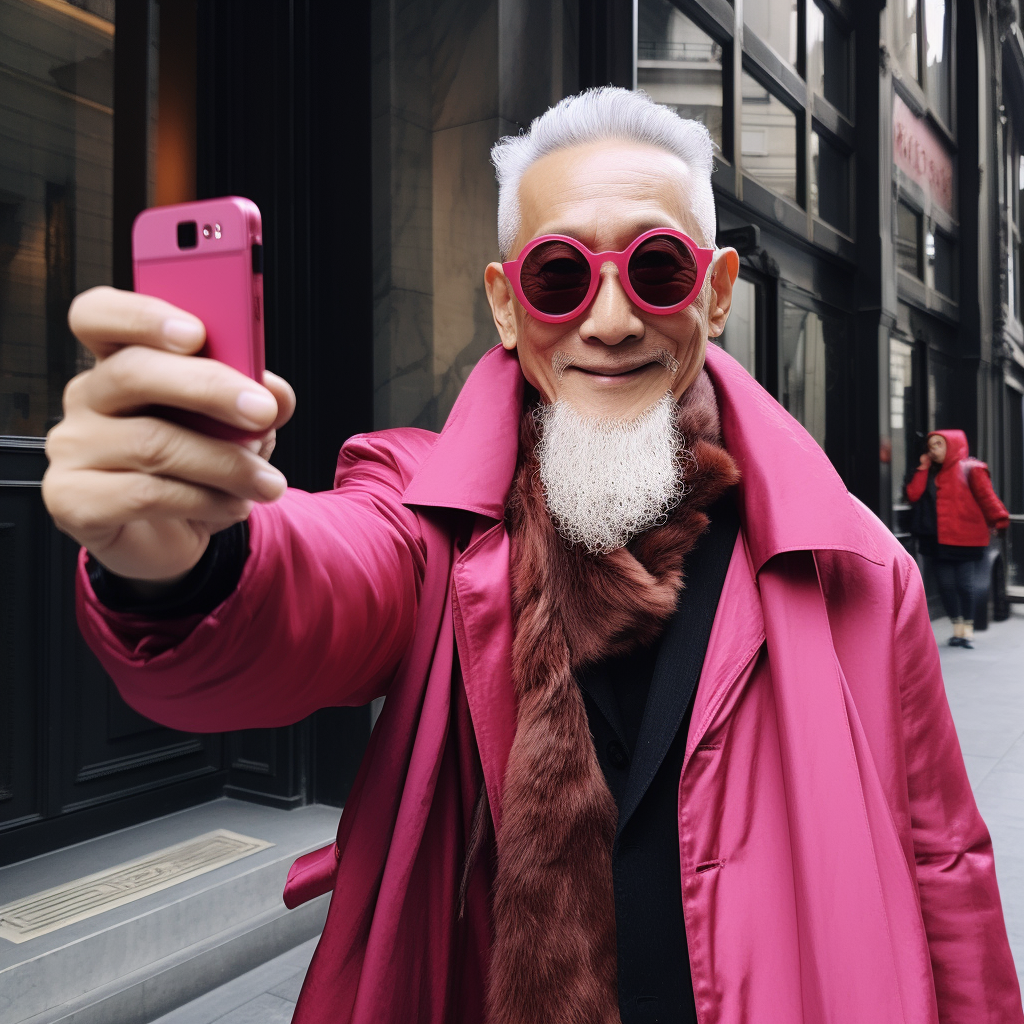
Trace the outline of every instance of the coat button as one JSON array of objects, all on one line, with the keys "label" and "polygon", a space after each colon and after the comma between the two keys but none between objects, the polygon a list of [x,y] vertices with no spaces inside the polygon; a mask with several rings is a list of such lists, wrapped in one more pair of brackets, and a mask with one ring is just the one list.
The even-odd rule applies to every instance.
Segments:
[{"label": "coat button", "polygon": [[623,770],[629,766],[630,759],[627,751],[623,744],[617,740],[613,740],[608,743],[606,752],[609,763],[616,769]]}]

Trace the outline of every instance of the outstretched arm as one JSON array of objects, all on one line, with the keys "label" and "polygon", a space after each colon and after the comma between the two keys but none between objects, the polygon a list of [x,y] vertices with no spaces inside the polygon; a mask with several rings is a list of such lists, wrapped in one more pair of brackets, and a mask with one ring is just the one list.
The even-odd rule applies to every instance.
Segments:
[{"label": "outstretched arm", "polygon": [[414,462],[412,454],[394,442],[371,436],[351,439],[343,449],[337,489],[315,495],[290,489],[277,504],[255,508],[250,517],[250,553],[237,588],[212,613],[198,619],[158,622],[111,612],[96,599],[82,565],[79,575],[79,621],[85,637],[132,706],[155,721],[192,732],[286,725],[324,706],[365,703],[383,693],[412,636],[425,557],[416,515],[400,503],[406,475],[401,468]]}]

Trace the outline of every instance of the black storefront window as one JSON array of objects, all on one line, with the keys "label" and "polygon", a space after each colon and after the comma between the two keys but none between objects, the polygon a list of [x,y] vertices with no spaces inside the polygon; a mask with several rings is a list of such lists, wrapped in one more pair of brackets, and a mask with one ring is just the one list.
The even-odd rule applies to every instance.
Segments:
[{"label": "black storefront window", "polygon": [[1004,205],[1007,228],[1007,304],[1011,316],[1018,320],[1022,319],[1021,296],[1021,217],[1022,211],[1021,192],[1024,187],[1024,159],[1013,119],[1008,117],[1005,132],[1005,152],[1006,156]]},{"label": "black storefront window", "polygon": [[810,196],[812,213],[843,232],[850,234],[850,157],[817,132],[811,133],[812,184]]},{"label": "black storefront window", "polygon": [[[915,374],[914,346],[912,342],[895,337],[890,338],[890,432],[892,445],[891,452],[891,500],[897,516],[908,511],[904,489],[907,480],[917,463],[918,457],[923,449],[921,426],[916,420],[921,398],[917,393],[920,383]],[[910,523],[897,520],[897,533],[908,532]]]},{"label": "black storefront window", "polygon": [[851,72],[851,41],[849,33],[842,28],[833,14],[825,10],[812,0],[808,0],[807,9],[808,48],[807,55],[807,77],[810,87],[844,114],[849,115],[852,107]]},{"label": "black storefront window", "polygon": [[771,191],[796,203],[801,203],[797,186],[798,122],[797,115],[775,95],[747,72],[743,72],[741,87],[742,104],[741,139],[743,171]]},{"label": "black storefront window", "polygon": [[954,239],[938,228],[934,228],[929,234],[926,240],[926,257],[931,268],[932,286],[935,290],[951,299],[957,299],[957,249]]},{"label": "black storefront window", "polygon": [[924,263],[922,257],[922,215],[900,200],[897,204],[895,243],[897,268],[903,270],[920,280],[924,279]]},{"label": "black storefront window", "polygon": [[846,340],[843,320],[839,316],[805,308],[802,297],[796,302],[783,298],[780,304],[780,327],[778,347],[778,379],[781,405],[799,421],[826,453],[842,476],[848,468],[846,461],[845,412],[847,401],[844,392],[843,362],[846,357]]},{"label": "black storefront window", "polygon": [[700,121],[706,125],[717,148],[723,150],[723,46],[667,0],[641,0],[638,11],[637,85],[658,102],[671,107],[682,117]]}]

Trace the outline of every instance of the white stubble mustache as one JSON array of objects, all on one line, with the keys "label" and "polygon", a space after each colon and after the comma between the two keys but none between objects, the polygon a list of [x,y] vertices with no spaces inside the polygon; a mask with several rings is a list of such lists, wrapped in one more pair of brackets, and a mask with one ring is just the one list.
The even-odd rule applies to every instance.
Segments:
[{"label": "white stubble mustache", "polygon": [[[659,349],[644,354],[642,358],[634,360],[634,365],[624,364],[620,367],[615,367],[620,372],[627,372],[651,362],[656,362],[664,366],[671,376],[675,375],[680,367],[680,362],[665,349]],[[553,355],[551,363],[557,379],[562,381],[565,370],[574,365],[580,366],[579,360],[571,354],[560,350]]]}]

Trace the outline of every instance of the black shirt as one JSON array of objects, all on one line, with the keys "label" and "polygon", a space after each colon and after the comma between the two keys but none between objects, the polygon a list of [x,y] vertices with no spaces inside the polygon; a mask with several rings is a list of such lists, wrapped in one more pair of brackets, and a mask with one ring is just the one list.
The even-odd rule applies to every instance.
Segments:
[{"label": "black shirt", "polygon": [[595,665],[578,674],[597,756],[619,810],[619,822],[612,853],[617,935],[619,1004],[623,1024],[697,1024],[683,917],[677,815],[678,790],[693,699],[719,599],[739,527],[734,501],[729,494],[709,511],[712,526],[685,560],[686,585],[659,641],[653,645]]}]

